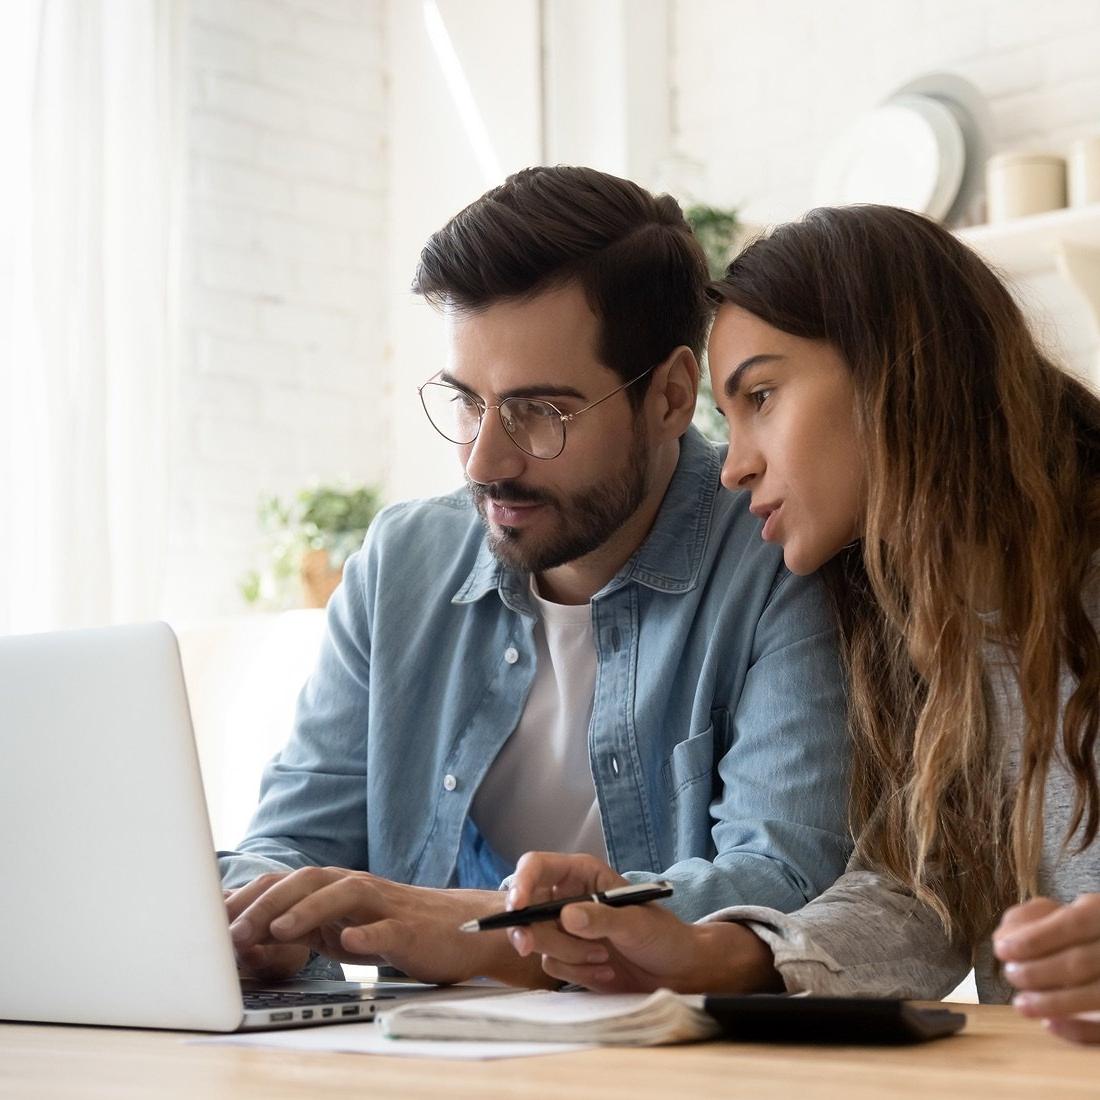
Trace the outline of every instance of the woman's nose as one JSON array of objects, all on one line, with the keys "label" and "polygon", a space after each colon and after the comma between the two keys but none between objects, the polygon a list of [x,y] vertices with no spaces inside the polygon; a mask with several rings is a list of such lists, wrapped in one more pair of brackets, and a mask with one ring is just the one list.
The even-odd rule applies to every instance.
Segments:
[{"label": "woman's nose", "polygon": [[762,473],[763,465],[758,454],[739,444],[735,445],[731,435],[731,443],[721,470],[721,483],[727,490],[736,491],[750,487],[753,481]]}]

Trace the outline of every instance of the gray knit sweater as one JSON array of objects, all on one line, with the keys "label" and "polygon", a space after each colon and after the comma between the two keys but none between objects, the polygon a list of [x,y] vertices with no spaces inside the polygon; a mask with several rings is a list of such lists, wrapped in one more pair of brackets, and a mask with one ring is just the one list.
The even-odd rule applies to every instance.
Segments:
[{"label": "gray knit sweater", "polygon": [[[777,968],[789,992],[936,999],[948,994],[964,977],[971,963],[967,948],[951,944],[935,914],[892,880],[854,862],[835,884],[803,908],[789,915],[753,905],[726,908],[703,919],[744,921],[772,948]],[[1074,801],[1074,782],[1061,760],[1053,760],[1046,786],[1043,853],[1039,874],[1040,893],[1067,903],[1082,893],[1100,892],[1100,840],[1080,854],[1068,854],[1062,848]],[[985,655],[997,730],[1004,748],[1009,775],[1016,771],[1022,727],[1016,678],[1006,651],[991,645]],[[1013,990],[998,971],[989,940],[979,945],[974,964],[980,1001],[996,1003],[1009,1001]],[[1100,600],[1089,600],[1093,623],[1100,624]],[[1075,686],[1067,673],[1062,682],[1063,703]]]}]

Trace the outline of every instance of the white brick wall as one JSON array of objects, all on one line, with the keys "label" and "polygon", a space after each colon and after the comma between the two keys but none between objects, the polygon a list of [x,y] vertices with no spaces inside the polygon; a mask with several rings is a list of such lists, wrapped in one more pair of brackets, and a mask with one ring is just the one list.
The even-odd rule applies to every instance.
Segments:
[{"label": "white brick wall", "polygon": [[250,564],[257,541],[256,506],[261,492],[288,495],[314,478],[383,479],[387,425],[378,396],[386,347],[386,322],[379,304],[386,293],[386,153],[385,0],[192,0],[189,26],[187,224],[183,247],[186,272],[176,421],[174,502],[166,616],[194,619],[240,611],[236,580]]},{"label": "white brick wall", "polygon": [[911,78],[928,71],[951,70],[973,81],[990,100],[1001,148],[1035,144],[1063,151],[1072,136],[1100,130],[1100,3],[1095,0],[875,0],[787,0],[766,4],[751,0],[673,0],[676,152],[703,164],[700,188],[710,200],[723,203],[742,201],[747,218],[762,223],[798,215],[811,202],[814,171],[826,144],[857,116]]},{"label": "white brick wall", "polygon": [[[481,189],[458,173],[463,146],[447,147],[448,178],[435,180],[418,166],[440,161],[438,125],[457,129],[421,35],[419,14],[401,0],[192,0],[189,32],[187,277],[179,387],[168,614],[201,617],[240,609],[235,583],[256,543],[255,504],[260,492],[289,493],[315,476],[390,481],[391,492],[423,491],[430,478],[401,471],[410,463],[390,447],[421,425],[407,399],[413,374],[433,359],[408,330],[406,287],[422,237]],[[673,139],[698,199],[741,204],[746,220],[763,223],[795,216],[811,203],[814,168],[829,139],[902,82],[926,70],[949,69],[973,80],[990,99],[1002,148],[1039,143],[1057,149],[1100,123],[1100,0],[777,0],[670,0]],[[447,8],[490,118],[496,120],[509,98],[494,77],[507,70],[510,54],[479,54],[480,40],[463,29],[513,10],[466,0]],[[1052,313],[1053,342],[1082,362],[1096,352],[1086,316],[1054,279],[1033,287],[1035,300]],[[400,351],[415,361],[384,371],[393,316],[404,329]],[[538,144],[514,119],[499,135],[506,154]],[[411,118],[418,133],[390,134],[386,127]],[[426,98],[417,115],[406,107],[419,93]],[[423,156],[424,132],[433,132],[430,156]],[[403,95],[387,102],[391,78]],[[414,143],[418,155],[390,153]]]},{"label": "white brick wall", "polygon": [[[765,224],[796,217],[813,203],[813,176],[826,145],[857,117],[907,81],[925,72],[950,70],[972,81],[989,99],[999,148],[1037,147],[1064,153],[1073,137],[1100,131],[1100,0],[799,0],[673,0],[674,146],[683,163],[700,198],[720,205],[739,204],[748,223]],[[1024,286],[1022,294],[1052,321],[1046,330],[1056,351],[1079,370],[1095,369],[1095,333],[1081,302],[1056,279]]]}]

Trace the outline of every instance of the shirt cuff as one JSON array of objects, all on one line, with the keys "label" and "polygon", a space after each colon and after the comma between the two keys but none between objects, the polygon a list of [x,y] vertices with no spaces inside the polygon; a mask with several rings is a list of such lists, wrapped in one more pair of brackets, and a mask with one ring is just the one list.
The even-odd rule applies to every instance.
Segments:
[{"label": "shirt cuff", "polygon": [[811,939],[794,916],[780,911],[759,906],[733,906],[719,910],[700,919],[697,923],[727,921],[745,924],[772,950],[775,967],[789,992],[801,992],[822,984],[813,977],[820,974],[822,967],[830,975],[839,975],[843,969],[840,963]]}]

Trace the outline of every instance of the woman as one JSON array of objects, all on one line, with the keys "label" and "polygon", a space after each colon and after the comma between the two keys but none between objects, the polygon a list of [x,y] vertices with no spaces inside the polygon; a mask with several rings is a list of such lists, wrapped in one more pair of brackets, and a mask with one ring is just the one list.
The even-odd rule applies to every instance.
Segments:
[{"label": "woman", "polygon": [[[742,906],[687,926],[656,905],[617,910],[590,904],[567,907],[559,924],[513,930],[513,944],[521,953],[542,952],[547,973],[598,989],[803,990],[827,994],[938,997],[948,992],[974,961],[982,1000],[1009,1000],[1069,1038],[1100,1042],[1100,1023],[1078,1015],[1100,1009],[1100,811],[1096,744],[1100,713],[1100,557],[1100,400],[1043,356],[1006,288],[982,262],[943,228],[907,211],[871,206],[819,210],[748,247],[711,291],[718,308],[708,348],[712,386],[731,433],[722,484],[749,493],[765,539],[782,545],[786,566],[799,575],[821,569],[832,595],[846,659],[854,759],[849,808],[857,855],[837,885],[793,915]],[[620,877],[593,858],[529,854],[521,861],[509,904],[621,885]]]}]

